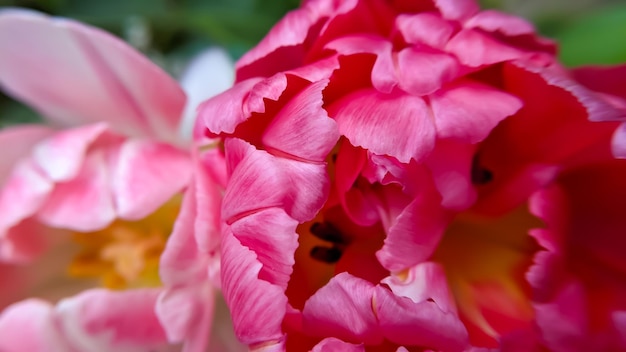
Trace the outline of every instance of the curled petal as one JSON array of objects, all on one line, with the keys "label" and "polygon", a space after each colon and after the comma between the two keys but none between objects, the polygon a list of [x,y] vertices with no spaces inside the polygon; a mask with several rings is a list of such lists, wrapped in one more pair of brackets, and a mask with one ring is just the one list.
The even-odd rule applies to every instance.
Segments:
[{"label": "curled petal", "polygon": [[265,146],[298,159],[309,161],[322,162],[336,143],[339,137],[339,133],[335,122],[329,118],[323,107],[322,92],[327,83],[326,79],[310,85],[290,100],[287,104],[274,118],[264,133],[262,138]]},{"label": "curled petal", "polygon": [[264,151],[258,150],[249,144],[239,139],[226,140],[227,163],[232,164],[237,161],[236,167],[232,173],[229,185],[224,196],[223,210],[222,216],[225,221],[232,223],[239,217],[258,210],[271,207],[277,207],[285,209],[290,216],[299,221],[310,220],[321,207],[327,196],[329,183],[325,164],[319,163],[309,163],[274,156]]},{"label": "curled petal", "polygon": [[482,141],[500,121],[517,112],[522,106],[522,101],[514,96],[505,92],[491,88],[485,85],[472,82],[465,82],[438,91],[430,97],[430,102],[433,112],[438,136],[444,138],[455,138],[471,143],[476,143]]},{"label": "curled petal", "polygon": [[440,196],[432,190],[426,190],[420,194],[401,212],[396,221],[389,230],[383,246],[376,254],[382,265],[391,272],[397,272],[411,267],[425,260],[433,254],[450,220],[447,212],[440,205]]},{"label": "curled petal", "polygon": [[225,298],[232,315],[235,333],[241,342],[248,345],[261,344],[276,342],[284,338],[281,326],[287,307],[287,298],[282,288],[258,277],[263,266],[256,258],[254,252],[242,245],[240,241],[227,229],[222,239],[222,286]]},{"label": "curled petal", "polygon": [[425,301],[417,303],[408,298],[395,296],[389,289],[379,286],[374,291],[374,306],[376,310],[382,332],[386,338],[395,343],[402,345],[411,345],[426,346],[435,350],[456,351],[462,351],[468,347],[468,334],[463,324],[455,313],[442,310],[435,302]]},{"label": "curled petal", "polygon": [[252,250],[256,255],[258,260],[263,266],[259,273],[259,278],[286,289],[292,272],[292,268],[295,262],[294,257],[295,250],[298,246],[298,238],[296,233],[297,221],[291,218],[282,210],[278,208],[269,208],[242,218],[231,225],[231,229],[235,237],[240,241],[242,245]]},{"label": "curled petal", "polygon": [[306,302],[303,311],[303,326],[306,331],[317,336],[327,336],[339,338],[345,341],[362,342],[369,344],[377,344],[382,342],[383,338],[378,328],[378,323],[372,307],[372,300],[374,292],[374,286],[369,282],[344,272],[335,276],[312,296]]},{"label": "curled petal", "polygon": [[410,159],[420,160],[434,148],[435,129],[430,110],[422,98],[405,94],[384,94],[371,89],[363,89],[347,95],[329,107],[329,115],[336,120],[341,134],[346,136],[353,145],[362,147],[376,154],[393,156],[401,162],[408,163]]}]

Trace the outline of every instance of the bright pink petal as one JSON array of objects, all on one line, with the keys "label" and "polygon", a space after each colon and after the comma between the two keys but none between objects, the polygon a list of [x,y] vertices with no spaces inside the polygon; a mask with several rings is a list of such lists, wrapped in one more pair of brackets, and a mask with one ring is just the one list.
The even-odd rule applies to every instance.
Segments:
[{"label": "bright pink petal", "polygon": [[475,82],[464,82],[438,91],[430,97],[430,102],[433,112],[438,136],[444,138],[455,138],[471,143],[476,143],[482,141],[500,121],[517,112],[522,106],[521,100],[509,94]]},{"label": "bright pink petal", "polygon": [[352,221],[361,226],[370,226],[377,222],[380,218],[377,207],[377,202],[372,202],[372,197],[368,197],[369,186],[364,189],[360,189],[356,183],[362,172],[367,160],[367,153],[364,149],[354,147],[344,139],[338,152],[335,164],[335,185],[342,205],[345,211]]},{"label": "bright pink petal", "polygon": [[251,90],[260,80],[258,79],[250,79],[238,83],[232,88],[203,102],[198,108],[198,120],[203,121],[207,129],[215,134],[224,133],[233,133],[238,125],[249,118],[249,115],[243,112],[242,105],[249,95]]},{"label": "bright pink petal", "polygon": [[312,350],[312,352],[332,352],[336,351],[355,352],[365,352],[365,347],[361,344],[357,345],[348,343],[340,340],[336,338],[330,337],[331,338],[326,338],[317,344]]},{"label": "bright pink petal", "polygon": [[253,77],[267,77],[281,71],[285,71],[301,65],[304,60],[305,51],[303,47],[308,35],[313,31],[316,24],[326,16],[332,13],[334,4],[327,1],[307,1],[302,7],[287,14],[282,20],[277,23],[257,46],[245,54],[236,64],[237,76],[237,82]]},{"label": "bright pink petal", "polygon": [[474,15],[477,11],[478,13],[479,7],[475,0],[435,0],[434,2],[436,7],[438,8],[444,18],[452,20],[462,20]]},{"label": "bright pink petal", "polygon": [[322,162],[335,145],[339,137],[339,133],[335,121],[329,118],[326,112],[322,107],[322,91],[328,82],[324,80],[315,83],[309,86],[292,98],[274,118],[262,136],[263,143],[270,152],[275,151],[300,160]]},{"label": "bright pink petal", "polygon": [[335,276],[312,296],[306,302],[303,311],[303,328],[311,335],[325,337],[335,337],[348,342],[363,342],[367,344],[378,344],[382,342],[383,338],[378,328],[377,316],[374,314],[372,301],[375,287],[369,282],[344,272]]},{"label": "bright pink petal", "polygon": [[477,195],[472,180],[471,172],[472,168],[472,163],[476,150],[476,146],[452,140],[439,140],[433,152],[425,162],[432,173],[435,184],[442,198],[441,205],[445,208],[453,210],[465,210],[475,203]]},{"label": "bright pink petal", "polygon": [[464,28],[479,28],[488,32],[494,32],[498,31],[509,36],[514,36],[528,34],[534,34],[535,32],[534,26],[530,23],[522,18],[494,10],[485,10],[477,14],[464,23]]},{"label": "bright pink petal", "polygon": [[276,207],[284,209],[293,218],[299,221],[310,220],[321,207],[327,196],[329,183],[325,164],[319,163],[309,163],[273,156],[264,151],[258,150],[240,139],[226,140],[225,147],[229,164],[234,159],[240,159],[232,173],[229,185],[224,196],[223,210],[222,216],[225,221],[232,223],[239,217],[265,208]]},{"label": "bright pink petal", "polygon": [[259,279],[267,281],[286,290],[295,261],[293,256],[298,245],[298,237],[296,233],[298,222],[291,218],[282,210],[278,208],[269,208],[244,217],[231,225],[231,230],[234,236],[246,247],[255,253],[259,262],[263,265],[259,273]]},{"label": "bright pink petal", "polygon": [[167,343],[164,332],[155,313],[155,306],[159,291],[151,289],[140,289],[117,292],[99,289],[84,292],[76,296],[60,301],[55,309],[55,320],[66,339],[70,341],[76,350],[87,351],[131,351],[155,349]]},{"label": "bright pink petal", "polygon": [[455,35],[448,43],[446,47],[447,51],[455,55],[461,63],[471,67],[477,67],[520,58],[524,55],[523,51],[512,46],[500,42],[484,32],[474,29],[464,29]]},{"label": "bright pink petal", "polygon": [[288,304],[284,289],[259,278],[259,274],[263,265],[257,260],[254,252],[244,246],[227,230],[222,239],[222,281],[224,296],[232,314],[235,333],[242,343],[249,345],[272,342],[276,342],[284,337],[281,326]]},{"label": "bright pink petal", "polygon": [[613,136],[612,141],[612,152],[616,158],[626,159],[626,124],[621,124],[616,130]]},{"label": "bright pink petal", "polygon": [[30,11],[11,10],[0,13],[0,51],[4,53],[0,59],[0,81],[9,93],[31,105],[55,122],[67,125],[74,125],[104,121],[109,122],[116,130],[133,135],[154,136],[170,141],[177,140],[176,132],[185,100],[184,94],[177,84],[159,68],[120,40],[103,31],[67,19],[55,19]]},{"label": "bright pink petal", "polygon": [[413,44],[425,44],[431,47],[441,49],[443,48],[454,32],[454,25],[433,13],[426,12],[412,15],[402,14],[396,18],[396,26],[407,42]]},{"label": "bright pink petal", "polygon": [[146,140],[131,140],[124,143],[121,147],[112,171],[112,183],[114,200],[118,216],[124,219],[135,220],[145,217],[157,209],[175,194],[188,184],[191,176],[191,165],[189,153],[167,144],[157,143]]},{"label": "bright pink petal", "polygon": [[372,85],[379,91],[385,93],[390,93],[398,83],[398,79],[394,63],[392,57],[392,52],[393,44],[387,39],[382,37],[371,35],[362,35],[360,36],[347,36],[336,39],[326,45],[326,48],[335,50],[341,55],[349,55],[363,53],[370,53],[376,55],[376,60],[372,69],[371,78]]},{"label": "bright pink petal", "polygon": [[70,351],[71,349],[57,332],[56,323],[53,317],[53,307],[48,303],[35,299],[29,299],[15,304],[5,309],[0,315],[0,350],[4,352],[22,352],[26,351],[33,352],[64,351]]},{"label": "bright pink petal", "polygon": [[452,80],[458,76],[460,69],[460,65],[455,58],[445,53],[412,46],[400,51],[397,55],[397,69],[401,88],[411,94],[420,96],[432,93],[440,88],[443,84]]},{"label": "bright pink petal", "polygon": [[[440,197],[436,191],[427,189],[421,193],[403,210],[389,230],[383,246],[376,254],[381,264],[391,272],[397,272],[411,267],[429,258],[435,250],[449,221],[449,215],[440,205]],[[427,179],[424,188],[428,188]]]},{"label": "bright pink petal", "polygon": [[38,213],[38,218],[48,226],[71,229],[86,232],[98,230],[109,224],[116,216],[113,198],[111,194],[108,165],[105,152],[101,150],[89,154],[75,178],[63,183],[57,184],[45,203]]},{"label": "bright pink petal", "polygon": [[3,152],[0,162],[0,187],[10,175],[12,169],[20,159],[28,155],[34,145],[45,138],[52,134],[54,130],[44,126],[36,125],[22,125],[24,126],[9,127],[5,128],[0,131],[0,148]]},{"label": "bright pink petal", "polygon": [[383,334],[388,340],[401,345],[413,345],[424,346],[435,350],[454,351],[462,351],[468,347],[468,334],[463,324],[455,313],[442,310],[437,303],[431,301],[413,302],[410,298],[396,296],[387,288],[377,286],[374,295],[374,306]]},{"label": "bright pink petal", "polygon": [[341,134],[346,136],[354,146],[360,146],[376,154],[392,156],[407,164],[411,159],[420,160],[434,148],[435,128],[430,115],[430,110],[422,98],[401,93],[383,94],[371,89],[363,89],[355,92],[344,97],[328,108],[330,116],[336,119]]}]

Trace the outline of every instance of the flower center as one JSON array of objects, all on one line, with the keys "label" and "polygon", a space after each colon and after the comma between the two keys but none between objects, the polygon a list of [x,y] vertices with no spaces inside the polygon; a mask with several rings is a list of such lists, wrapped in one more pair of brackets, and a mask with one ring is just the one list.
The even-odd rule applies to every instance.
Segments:
[{"label": "flower center", "polygon": [[496,217],[486,217],[468,213],[460,214],[448,228],[432,259],[444,265],[448,282],[457,304],[462,318],[471,326],[478,328],[472,342],[483,345],[493,343],[498,336],[509,331],[523,328],[533,319],[533,311],[530,302],[530,288],[524,277],[539,247],[535,240],[527,234],[530,229],[543,227],[543,223],[528,212],[527,207],[523,206],[502,216]]},{"label": "flower center", "polygon": [[176,196],[156,211],[143,219],[136,221],[117,220],[103,230],[87,233],[72,233],[72,240],[80,247],[79,252],[67,268],[67,272],[71,277],[80,278],[95,278],[100,280],[102,286],[113,289],[119,289],[160,286],[158,271],[159,260],[180,208],[181,196]]},{"label": "flower center", "polygon": [[321,212],[316,219],[300,225],[297,230],[299,237],[299,245],[295,254],[295,263],[289,284],[286,291],[290,304],[297,309],[302,309],[307,299],[323,286],[335,275],[342,272],[348,272],[353,275],[376,283],[389,274],[378,262],[374,254],[382,246],[384,238],[384,232],[380,224],[364,227],[354,224],[345,213],[340,205],[335,205]]}]

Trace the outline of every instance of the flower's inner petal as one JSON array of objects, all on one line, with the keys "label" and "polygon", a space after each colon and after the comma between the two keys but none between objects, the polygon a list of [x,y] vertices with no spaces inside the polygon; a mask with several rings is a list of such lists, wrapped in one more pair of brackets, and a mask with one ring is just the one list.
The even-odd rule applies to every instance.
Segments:
[{"label": "flower's inner petal", "polygon": [[502,216],[493,218],[474,215],[468,212],[458,216],[447,229],[433,259],[444,266],[448,283],[457,302],[462,319],[478,333],[471,335],[472,344],[496,346],[496,339],[502,334],[516,330],[525,329],[533,317],[528,285],[524,278],[524,274],[532,263],[532,258],[539,248],[537,244],[528,234],[529,229],[543,227],[542,223],[528,212],[527,207],[524,206]]},{"label": "flower's inner petal", "polygon": [[167,241],[180,208],[181,198],[176,196],[152,214],[138,221],[133,222],[118,220],[103,230],[86,233],[73,233],[72,240],[79,246],[80,250],[67,269],[69,276],[77,278],[99,278],[102,286],[113,289],[119,289],[145,287],[155,287],[160,285],[158,271],[159,259]]}]

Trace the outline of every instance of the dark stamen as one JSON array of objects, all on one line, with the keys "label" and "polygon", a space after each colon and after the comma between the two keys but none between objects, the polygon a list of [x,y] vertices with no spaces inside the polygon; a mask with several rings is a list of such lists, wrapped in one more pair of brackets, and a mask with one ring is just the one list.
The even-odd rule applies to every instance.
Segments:
[{"label": "dark stamen", "polygon": [[310,255],[313,259],[327,263],[332,264],[337,262],[341,258],[342,252],[336,247],[328,247],[317,246],[311,249]]},{"label": "dark stamen", "polygon": [[344,243],[344,241],[339,230],[338,230],[331,224],[327,222],[314,222],[310,228],[310,232],[316,237],[323,240],[338,244]]},{"label": "dark stamen", "polygon": [[493,180],[493,173],[488,169],[480,165],[478,154],[474,156],[472,163],[471,176],[471,180],[474,185],[485,185]]}]

